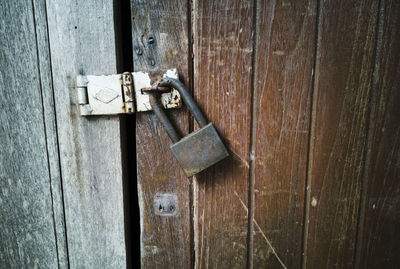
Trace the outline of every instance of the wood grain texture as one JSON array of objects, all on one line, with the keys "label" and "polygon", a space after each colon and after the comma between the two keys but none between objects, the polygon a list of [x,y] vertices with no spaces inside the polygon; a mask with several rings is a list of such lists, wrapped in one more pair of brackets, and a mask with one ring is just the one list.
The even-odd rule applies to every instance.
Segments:
[{"label": "wood grain texture", "polygon": [[120,122],[118,117],[81,117],[78,112],[76,99],[75,80],[78,73],[95,75],[116,73],[116,58],[114,34],[113,2],[83,1],[78,4],[74,1],[48,1],[47,8],[51,60],[53,78],[61,170],[63,181],[63,187],[70,268],[126,268],[126,260],[124,230],[124,213],[123,206],[121,144],[120,139]]},{"label": "wood grain texture", "polygon": [[400,263],[399,251],[400,247],[400,118],[400,7],[400,1],[384,0],[380,12],[378,40],[372,99],[368,148],[365,179],[363,184],[365,195],[361,220],[360,239],[358,245],[358,268],[397,268]]},{"label": "wood grain texture", "polygon": [[[152,112],[137,114],[136,119],[137,176],[138,182],[138,191],[141,222],[141,264],[143,268],[190,268],[191,264],[189,182],[170,150],[171,142],[159,121]],[[187,1],[145,1],[131,0],[132,17],[133,63],[135,71],[162,70],[174,67],[178,68],[181,81],[188,85],[188,32]],[[178,198],[178,213],[173,216],[164,216],[156,215],[153,206],[154,198],[157,193],[174,193]],[[188,133],[189,120],[186,109],[167,112],[171,119],[183,134]],[[149,41],[152,37],[153,42]]]},{"label": "wood grain texture", "polygon": [[317,50],[317,57],[315,75],[312,128],[310,144],[309,179],[307,188],[309,192],[307,204],[308,210],[307,228],[304,263],[307,268],[352,268],[354,264],[354,256],[357,222],[359,210],[360,189],[366,141],[368,108],[375,44],[378,1],[320,1]]},{"label": "wood grain texture", "polygon": [[35,26],[37,43],[42,95],[46,142],[48,158],[49,171],[51,187],[52,201],[54,224],[56,234],[57,250],[59,268],[68,268],[68,263],[67,242],[65,226],[64,206],[63,202],[61,173],[59,163],[57,129],[56,122],[55,107],[53,91],[50,54],[49,47],[47,19],[45,0],[33,0],[35,20]]},{"label": "wood grain texture", "polygon": [[230,0],[226,1],[194,1],[193,24],[194,48],[194,96],[205,115],[215,126],[225,144],[231,152],[231,156],[213,167],[198,175],[196,179],[194,195],[194,204],[195,208],[194,217],[196,268],[241,268],[246,267],[248,222],[248,196],[249,174],[251,106],[251,96],[252,49],[253,41],[252,35],[253,9],[253,3],[249,1]]},{"label": "wood grain texture", "polygon": [[254,268],[300,268],[301,258],[303,219],[310,119],[312,72],[314,62],[317,2],[313,0],[303,1],[258,1],[255,67],[255,83],[253,124],[254,186],[254,220],[255,218],[253,254]]},{"label": "wood grain texture", "polygon": [[[62,246],[66,236],[59,229],[62,224],[62,206],[54,204],[52,200],[52,189],[59,184],[59,174],[56,167],[57,158],[54,154],[54,126],[46,126],[53,121],[53,115],[43,115],[48,110],[42,106],[48,104],[48,95],[50,91],[48,62],[43,57],[42,51],[48,49],[47,44],[43,44],[44,37],[41,31],[46,28],[42,6],[33,6],[32,2],[16,1],[8,2],[3,0],[0,4],[0,106],[0,139],[1,143],[0,168],[0,267],[9,268],[35,268],[39,266],[47,268],[58,268],[57,243],[59,243],[60,259],[60,267],[65,269],[67,261]],[[56,199],[57,204],[62,200]]]}]

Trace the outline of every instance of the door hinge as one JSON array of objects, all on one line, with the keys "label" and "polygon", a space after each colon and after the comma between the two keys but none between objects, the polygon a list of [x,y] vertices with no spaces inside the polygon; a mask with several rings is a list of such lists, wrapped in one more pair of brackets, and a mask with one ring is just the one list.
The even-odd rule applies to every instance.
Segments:
[{"label": "door hinge", "polygon": [[[155,83],[164,77],[178,78],[178,73],[177,69],[170,69],[164,72],[126,72],[122,74],[104,75],[99,76],[91,75],[79,75],[76,80],[77,98],[81,116],[98,115],[106,115],[129,114],[139,112],[152,110],[149,100],[149,95],[142,92],[142,89],[149,88]],[[175,89],[161,94],[161,101],[164,108],[168,109],[181,107],[181,98],[179,92]]]}]

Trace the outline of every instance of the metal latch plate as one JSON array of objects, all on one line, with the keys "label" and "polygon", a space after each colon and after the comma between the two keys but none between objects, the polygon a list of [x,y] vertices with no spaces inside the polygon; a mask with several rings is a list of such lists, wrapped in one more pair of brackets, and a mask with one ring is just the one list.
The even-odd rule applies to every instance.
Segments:
[{"label": "metal latch plate", "polygon": [[[77,80],[78,100],[80,108],[80,114],[85,116],[90,115],[105,115],[128,114],[132,113],[152,110],[149,100],[149,96],[142,93],[141,89],[150,87],[158,80],[164,77],[178,78],[178,74],[177,69],[170,69],[164,72],[133,72],[132,75],[134,96],[133,100],[134,106],[128,108],[124,99],[123,85],[122,78],[123,74],[106,75],[96,76],[92,75],[82,76],[78,76]],[[161,101],[165,109],[168,109],[181,107],[181,99],[177,90],[173,89],[172,91],[161,94]]]}]

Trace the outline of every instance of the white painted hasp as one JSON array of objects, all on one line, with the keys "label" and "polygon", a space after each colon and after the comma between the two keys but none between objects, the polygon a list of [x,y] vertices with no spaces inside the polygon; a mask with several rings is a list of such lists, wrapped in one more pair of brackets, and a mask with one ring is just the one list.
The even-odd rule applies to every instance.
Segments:
[{"label": "white painted hasp", "polygon": [[[83,76],[83,75],[77,77],[77,85],[78,103],[80,107],[80,114],[84,116],[93,115],[108,115],[127,114],[152,110],[148,95],[142,93],[141,89],[151,87],[155,76],[152,72],[132,72],[134,99],[133,97],[134,111],[127,109],[127,105],[125,101],[127,92],[123,92],[124,88],[122,80],[122,74],[96,76],[92,75]],[[170,92],[161,94],[161,102],[166,109],[178,108],[181,107],[181,98],[177,90],[173,89]],[[164,77],[178,78],[178,71],[174,68],[165,71],[161,76]]]},{"label": "white painted hasp", "polygon": [[[143,88],[148,88],[152,86],[151,84],[152,80],[148,72],[132,72],[134,84],[136,97],[136,111],[139,112],[152,110],[149,100],[148,94],[141,94],[143,93],[139,90]],[[161,94],[161,101],[163,106],[168,109],[177,108],[181,106],[181,99],[179,93],[175,88],[170,92]],[[165,77],[178,78],[178,73],[177,69],[169,69],[164,73],[162,77],[165,78]]]}]

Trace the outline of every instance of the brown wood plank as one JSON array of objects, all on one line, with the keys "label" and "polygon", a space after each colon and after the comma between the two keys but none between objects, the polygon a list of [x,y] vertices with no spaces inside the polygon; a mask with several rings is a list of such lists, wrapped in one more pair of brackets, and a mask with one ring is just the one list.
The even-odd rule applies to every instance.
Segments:
[{"label": "brown wood plank", "polygon": [[301,263],[301,258],[303,219],[310,120],[311,100],[312,72],[314,61],[317,1],[313,0],[289,1],[258,1],[257,29],[255,67],[255,83],[253,124],[254,162],[254,211],[254,241],[253,252],[254,268],[298,268]]},{"label": "brown wood plank", "polygon": [[400,260],[399,250],[400,245],[400,120],[400,2],[395,0],[382,1],[382,7],[380,11],[380,17],[378,41],[372,98],[372,108],[371,112],[368,151],[364,188],[363,210],[361,220],[360,239],[358,245],[357,268],[399,268]]},{"label": "brown wood plank", "polygon": [[357,222],[359,210],[360,189],[366,141],[368,107],[374,54],[378,5],[378,1],[320,1],[317,50],[313,104],[308,182],[307,219],[304,265],[308,268],[352,268],[354,264],[354,257]]},{"label": "brown wood plank", "polygon": [[198,176],[194,188],[194,220],[196,268],[244,268],[246,264],[248,221],[247,223],[249,172],[251,104],[252,47],[253,43],[252,33],[253,5],[252,1],[228,0],[226,1],[195,1],[193,14],[194,24],[193,32],[194,42],[194,95],[206,117],[213,122],[231,153],[231,157],[214,166]]},{"label": "brown wood plank", "polygon": [[[153,113],[138,113],[136,117],[136,125],[137,169],[139,204],[141,217],[141,264],[143,268],[190,268],[191,261],[190,228],[189,182],[173,156],[170,149],[171,142],[162,126]],[[187,1],[147,1],[131,0],[134,67],[135,71],[159,70],[177,67],[180,72],[180,79],[188,84],[188,34]],[[158,193],[174,193],[178,199],[178,213],[174,216],[162,216],[156,215],[153,206],[154,197]],[[189,120],[186,109],[179,111],[169,111],[170,118],[179,128],[182,133],[188,133]],[[149,42],[150,37],[154,39],[153,43]]]}]

